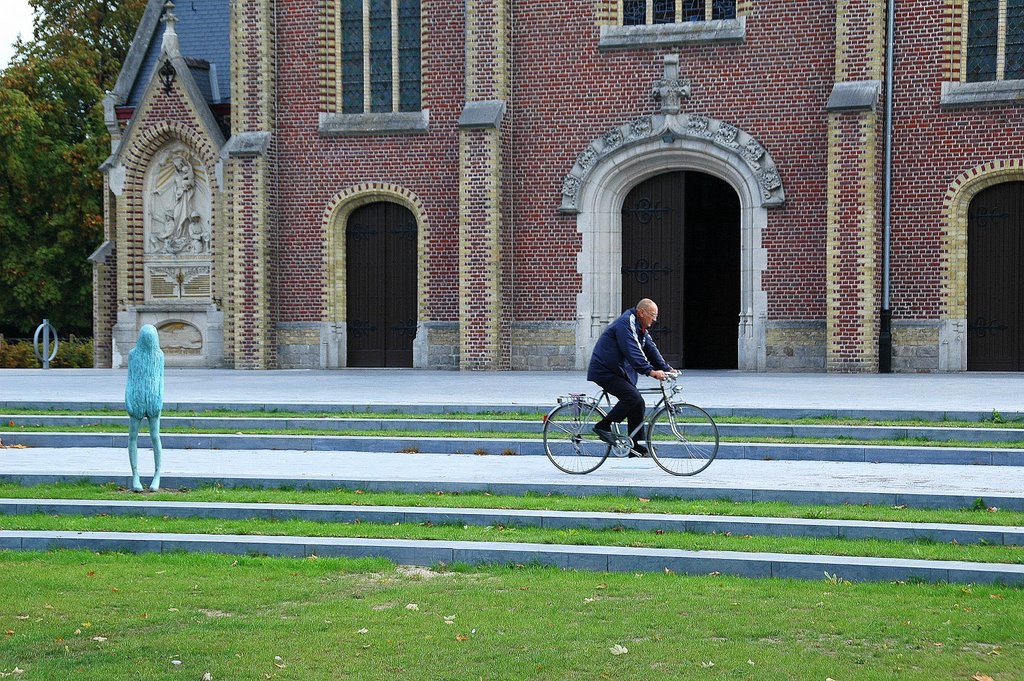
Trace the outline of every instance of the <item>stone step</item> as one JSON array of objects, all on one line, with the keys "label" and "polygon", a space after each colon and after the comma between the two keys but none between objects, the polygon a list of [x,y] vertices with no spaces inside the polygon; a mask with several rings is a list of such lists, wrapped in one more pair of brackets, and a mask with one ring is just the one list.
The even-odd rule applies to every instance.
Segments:
[{"label": "stone step", "polygon": [[996,545],[1024,545],[1024,527],[965,524],[926,523],[681,514],[589,512],[474,508],[373,506],[306,504],[42,499],[13,499],[0,499],[0,515],[111,515],[238,520],[255,519],[350,523],[411,524],[535,527],[554,529],[625,529],[689,533],[860,539],[877,539],[893,541],[928,541],[967,544],[983,542]]},{"label": "stone step", "polygon": [[[389,414],[456,415],[510,412],[535,415],[539,418],[556,406],[558,395],[553,393],[549,402],[531,404],[515,403],[447,403],[402,402],[384,403],[329,402],[234,402],[230,401],[208,402],[197,401],[193,402],[164,401],[163,412],[200,412],[214,410],[300,413],[307,412],[372,413]],[[810,407],[796,408],[719,406],[706,408],[714,416],[791,419],[826,417],[877,420],[916,420],[938,422],[949,420],[981,422],[994,418],[993,410],[950,409],[878,408]],[[103,410],[121,412],[125,409],[123,400],[117,401],[60,400],[51,401],[29,400],[0,400],[0,411],[14,409],[89,411]],[[1017,422],[1024,428],[1024,412],[1006,411],[999,416],[1009,422]],[[698,406],[706,406],[697,400]]]},{"label": "stone step", "polygon": [[[161,433],[161,442],[164,449],[226,449],[382,452],[413,452],[443,454],[517,455],[545,456],[542,439],[503,438],[292,435],[196,434]],[[718,454],[719,459],[839,461],[849,462],[1024,466],[1024,448],[941,447],[885,445],[722,442]],[[10,431],[0,434],[2,445],[44,448],[79,447],[126,449],[128,442],[127,434]],[[139,447],[150,448],[149,436],[140,434]]]},{"label": "stone step", "polygon": [[542,564],[568,569],[608,572],[667,572],[692,575],[723,574],[754,578],[833,579],[853,582],[922,580],[927,582],[1024,584],[1024,565],[863,557],[853,557],[618,547],[435,540],[428,541],[346,538],[57,531],[6,531],[0,534],[0,550],[47,551],[57,549],[161,553],[179,551],[246,555],[255,554],[298,557],[382,557],[400,564],[427,566],[442,564]]},{"label": "stone step", "polygon": [[[543,427],[542,419],[527,421],[436,418],[322,418],[224,417],[168,417],[161,418],[161,428],[221,429],[228,431],[271,429],[346,431],[427,431],[443,430],[458,433],[488,432],[517,433],[540,432]],[[1024,428],[963,428],[927,426],[810,425],[802,424],[721,424],[717,426],[722,437],[741,437],[756,441],[765,438],[795,437],[810,438],[844,438],[867,440],[919,439],[933,441],[993,442],[1024,442]],[[0,415],[0,424],[40,427],[127,426],[128,416],[12,415]]]}]

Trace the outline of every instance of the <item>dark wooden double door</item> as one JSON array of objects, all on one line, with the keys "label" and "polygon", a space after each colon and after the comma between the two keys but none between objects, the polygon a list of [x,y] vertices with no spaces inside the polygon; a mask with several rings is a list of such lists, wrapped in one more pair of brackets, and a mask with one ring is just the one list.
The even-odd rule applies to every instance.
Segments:
[{"label": "dark wooden double door", "polygon": [[1024,182],[1009,182],[983,190],[972,200],[968,217],[967,370],[994,371],[1024,371],[1024,257]]},{"label": "dark wooden double door", "polygon": [[659,322],[650,331],[665,359],[675,368],[704,369],[737,369],[737,344],[740,307],[740,207],[737,192],[723,180],[703,173],[688,171],[674,171],[651,177],[630,191],[622,207],[622,309],[634,306],[641,298],[651,298],[659,305]]},{"label": "dark wooden double door", "polygon": [[413,360],[413,342],[416,334],[417,312],[417,225],[414,215],[401,205],[386,202],[377,202],[358,208],[351,213],[346,225],[347,362],[349,367],[411,367]]}]

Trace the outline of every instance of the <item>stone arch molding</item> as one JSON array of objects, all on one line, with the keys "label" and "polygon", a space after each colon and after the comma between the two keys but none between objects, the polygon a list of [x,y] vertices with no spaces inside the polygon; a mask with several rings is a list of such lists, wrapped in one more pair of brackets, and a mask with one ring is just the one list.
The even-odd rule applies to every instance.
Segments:
[{"label": "stone arch molding", "polygon": [[945,281],[943,291],[943,314],[939,329],[939,371],[967,371],[967,311],[968,216],[971,202],[983,190],[1001,183],[1015,181],[1024,181],[1024,159],[1009,159],[987,162],[961,173],[949,186],[943,201]]},{"label": "stone arch molding", "polygon": [[667,146],[678,144],[685,146],[702,145],[715,147],[736,157],[736,161],[746,166],[759,187],[760,205],[766,207],[783,206],[785,199],[784,188],[772,157],[762,144],[747,132],[729,123],[703,115],[682,113],[643,117],[612,129],[593,141],[578,156],[572,168],[563,180],[561,190],[562,200],[559,210],[572,215],[581,211],[579,197],[597,166],[611,158],[627,154],[631,148],[653,141],[660,141]]},{"label": "stone arch molding", "polygon": [[741,297],[737,331],[738,369],[759,372],[766,369],[767,296],[762,287],[762,276],[768,259],[762,244],[762,231],[767,227],[768,209],[785,204],[784,188],[771,156],[758,141],[736,126],[704,116],[689,114],[666,114],[642,118],[610,130],[582,151],[563,183],[561,212],[576,215],[577,231],[583,235],[576,268],[581,278],[581,290],[577,297],[576,339],[576,367],[585,369],[595,343],[606,325],[621,313],[621,207],[629,190],[641,181],[658,174],[679,169],[708,173],[726,181],[737,193],[740,204],[740,255]]},{"label": "stone arch molding", "polygon": [[324,303],[326,315],[321,334],[321,365],[325,368],[344,368],[347,362],[346,225],[349,217],[358,207],[377,202],[397,203],[411,211],[417,224],[417,334],[414,343],[414,367],[426,366],[425,324],[427,313],[426,268],[425,245],[429,240],[429,225],[423,203],[416,194],[403,187],[389,183],[365,183],[341,190],[325,207],[323,218],[325,240],[324,247]]}]

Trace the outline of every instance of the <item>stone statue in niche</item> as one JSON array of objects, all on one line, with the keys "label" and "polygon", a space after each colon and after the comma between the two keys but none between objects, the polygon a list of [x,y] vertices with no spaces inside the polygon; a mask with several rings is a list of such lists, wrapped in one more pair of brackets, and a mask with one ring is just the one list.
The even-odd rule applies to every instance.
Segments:
[{"label": "stone statue in niche", "polygon": [[200,255],[209,253],[210,229],[199,207],[200,192],[192,159],[182,153],[176,153],[159,169],[158,176],[161,180],[152,191],[150,215],[151,222],[149,252],[173,255]]}]

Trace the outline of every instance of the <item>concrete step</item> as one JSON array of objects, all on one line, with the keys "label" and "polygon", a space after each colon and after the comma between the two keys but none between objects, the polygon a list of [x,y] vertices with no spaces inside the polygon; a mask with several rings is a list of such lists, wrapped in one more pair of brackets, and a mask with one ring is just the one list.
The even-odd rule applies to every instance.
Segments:
[{"label": "concrete step", "polygon": [[373,506],[302,504],[44,499],[0,499],[0,515],[111,515],[192,518],[290,520],[346,523],[415,524],[532,527],[555,529],[632,529],[644,531],[685,532],[690,533],[861,539],[877,539],[893,541],[929,541],[966,544],[983,542],[996,545],[1024,545],[1024,528],[1010,526],[761,517],[641,513],[579,512],[474,508]]},{"label": "concrete step", "polygon": [[[552,392],[550,400],[542,402],[436,403],[418,401],[379,403],[341,401],[319,402],[286,402],[202,401],[186,402],[170,400],[164,402],[163,411],[200,412],[213,410],[281,412],[298,413],[308,412],[369,413],[391,414],[456,415],[509,412],[535,415],[540,418],[554,407],[559,394]],[[939,422],[949,420],[982,422],[994,417],[993,409],[920,409],[902,405],[897,408],[853,408],[837,406],[839,400],[830,400],[831,406],[797,408],[785,407],[711,406],[699,399],[692,399],[714,416],[792,419],[823,417],[880,420],[917,420]],[[14,409],[90,411],[103,410],[124,412],[124,400],[79,400],[57,399],[51,401],[0,399],[0,411]],[[999,416],[1007,422],[1015,422],[1024,428],[1024,411],[1004,410]],[[414,369],[413,375],[424,373]],[[501,392],[500,384],[494,390]],[[884,395],[878,401],[885,402]],[[512,380],[521,378],[511,375]]]},{"label": "concrete step", "polygon": [[[531,439],[513,438],[345,436],[313,435],[175,434],[161,433],[161,442],[164,449],[226,449],[382,452],[411,452],[445,454],[518,455],[545,456],[543,440],[537,438]],[[784,443],[722,442],[718,454],[719,459],[839,461],[849,462],[1024,466],[1024,449],[1009,448],[901,446],[842,444],[833,445]],[[128,434],[45,432],[11,432],[0,433],[2,445],[47,448],[81,447],[127,449]],[[139,447],[150,448],[149,435],[140,435]]]},{"label": "concrete step", "polygon": [[0,549],[35,551],[70,549],[95,551],[156,552],[184,551],[246,555],[254,554],[300,557],[382,557],[400,564],[431,566],[439,564],[538,564],[570,569],[609,572],[669,572],[694,575],[723,574],[755,578],[842,579],[854,582],[923,580],[928,582],[1024,584],[1024,565],[881,558],[708,551],[594,546],[433,540],[429,541],[345,538],[98,532],[36,531],[6,531],[0,534]]},{"label": "concrete step", "polygon": [[[161,418],[161,428],[221,429],[228,431],[271,429],[345,431],[430,431],[443,430],[458,433],[491,432],[514,433],[537,433],[543,429],[542,420],[500,420],[433,418],[317,418],[229,417],[168,417]],[[722,437],[741,437],[756,441],[765,438],[795,437],[810,438],[846,438],[864,440],[916,439],[934,441],[993,442],[1024,442],[1024,428],[976,428],[896,426],[776,424],[721,424],[717,426]],[[0,424],[38,427],[127,426],[128,416],[0,415]]]}]

